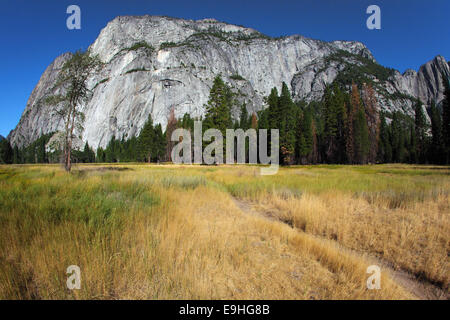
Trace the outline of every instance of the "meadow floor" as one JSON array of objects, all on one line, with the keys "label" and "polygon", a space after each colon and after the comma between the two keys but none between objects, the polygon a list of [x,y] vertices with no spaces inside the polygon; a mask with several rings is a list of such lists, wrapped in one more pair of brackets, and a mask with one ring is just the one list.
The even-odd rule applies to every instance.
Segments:
[{"label": "meadow floor", "polygon": [[[77,165],[69,175],[56,165],[24,165],[0,166],[0,299],[448,299],[450,278],[450,167],[395,165],[351,166],[299,166],[281,169],[275,176],[260,176],[258,166],[194,166],[123,164]],[[366,284],[369,265],[378,265],[382,271],[381,290],[368,290]],[[81,268],[81,290],[68,290],[66,268],[75,264]]]}]

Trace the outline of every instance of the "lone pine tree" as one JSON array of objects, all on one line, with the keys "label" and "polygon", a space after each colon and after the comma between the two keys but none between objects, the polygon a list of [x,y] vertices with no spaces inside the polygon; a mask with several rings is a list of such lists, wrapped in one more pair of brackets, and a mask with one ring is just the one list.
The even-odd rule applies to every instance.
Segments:
[{"label": "lone pine tree", "polygon": [[88,50],[84,52],[80,51],[75,52],[69,60],[65,62],[58,76],[55,89],[59,89],[64,93],[51,96],[46,99],[46,103],[55,107],[56,114],[59,114],[64,121],[63,149],[64,153],[64,162],[66,171],[71,171],[71,156],[73,141],[76,132],[81,135],[83,130],[84,114],[80,111],[81,103],[87,100],[90,95],[90,91],[87,86],[87,81],[90,75],[101,67],[102,64],[97,56],[92,56]]}]

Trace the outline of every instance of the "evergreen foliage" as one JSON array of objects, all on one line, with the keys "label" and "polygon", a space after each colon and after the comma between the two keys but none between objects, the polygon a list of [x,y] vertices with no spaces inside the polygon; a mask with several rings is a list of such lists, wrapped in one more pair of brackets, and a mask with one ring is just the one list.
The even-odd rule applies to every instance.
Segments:
[{"label": "evergreen foliage", "polygon": [[220,130],[223,136],[226,137],[226,129],[231,128],[232,126],[231,108],[232,106],[232,93],[230,87],[226,84],[225,84],[220,76],[217,76],[214,80],[206,107],[205,119],[203,123],[203,129],[206,130],[212,128]]},{"label": "evergreen foliage", "polygon": [[[391,113],[379,112],[374,91],[370,83],[363,83],[360,91],[357,82],[352,82],[350,93],[337,81],[326,87],[323,100],[310,102],[300,101],[294,103],[287,84],[282,82],[280,95],[275,87],[265,99],[266,109],[249,115],[245,102],[240,107],[240,116],[232,119],[231,110],[236,110],[236,103],[231,89],[218,75],[214,80],[206,108],[203,130],[214,128],[221,131],[225,141],[227,129],[240,128],[246,131],[250,129],[279,129],[280,143],[279,155],[281,164],[349,163],[354,164],[403,162],[404,163],[428,163],[447,164],[450,156],[449,99],[450,95],[448,79],[446,83],[445,99],[442,104],[442,111],[434,104],[430,107],[431,131],[430,136],[425,113],[420,102],[416,102],[414,119],[399,111]],[[195,120],[187,113],[180,119],[176,118],[172,107],[165,132],[160,124],[154,126],[151,114],[138,136],[118,139],[113,136],[104,150],[101,146],[94,152],[87,142],[81,151],[73,150],[72,162],[150,162],[171,161],[170,153],[175,143],[171,141],[172,132],[178,128],[188,129],[193,134]],[[0,163],[41,163],[58,161],[59,155],[47,151],[46,146],[52,134],[41,137],[25,148],[11,147],[7,140],[0,141]],[[250,148],[246,140],[246,152]]]},{"label": "evergreen foliage", "polygon": [[13,150],[8,140],[3,138],[0,141],[0,164],[9,164],[13,162]]},{"label": "evergreen foliage", "polygon": [[426,161],[427,147],[426,149],[427,129],[427,125],[425,116],[423,110],[422,105],[419,100],[415,106],[415,129],[414,127],[415,135],[414,140],[415,148],[415,157],[417,158],[415,162],[418,160],[420,163],[424,163]]},{"label": "evergreen foliage", "polygon": [[298,154],[300,163],[304,164],[305,163],[311,162],[311,158],[313,150],[314,141],[313,132],[313,121],[311,112],[309,110],[305,110],[301,119],[299,127],[298,136]]},{"label": "evergreen foliage", "polygon": [[[46,104],[53,106],[54,110],[61,118],[64,122],[64,141],[63,145],[64,159],[65,170],[70,172],[72,157],[71,153],[73,149],[72,145],[74,139],[77,135],[80,137],[83,130],[84,115],[80,108],[82,103],[89,99],[91,92],[88,88],[88,78],[102,67],[102,63],[97,56],[93,56],[88,49],[86,52],[79,51],[75,52],[70,59],[65,62],[58,75],[55,88],[64,93],[46,97]],[[41,156],[46,154],[44,152]]]},{"label": "evergreen foliage", "polygon": [[138,140],[138,158],[142,161],[147,162],[151,162],[152,157],[155,157],[157,147],[155,143],[156,137],[155,131],[152,119],[150,114],[148,119],[141,131]]},{"label": "evergreen foliage", "polygon": [[442,104],[442,133],[444,149],[445,155],[444,156],[446,165],[450,163],[450,77],[446,76],[442,74],[443,83],[444,87],[444,98]]},{"label": "evergreen foliage", "polygon": [[442,128],[442,118],[439,110],[434,103],[432,103],[430,111],[431,128],[432,138],[430,150],[430,159],[432,163],[441,164],[445,163],[445,151]]}]

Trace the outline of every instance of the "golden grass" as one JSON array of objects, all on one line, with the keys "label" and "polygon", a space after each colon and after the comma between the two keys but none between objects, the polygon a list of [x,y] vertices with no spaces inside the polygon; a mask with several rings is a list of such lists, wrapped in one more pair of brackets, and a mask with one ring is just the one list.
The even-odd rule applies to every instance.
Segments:
[{"label": "golden grass", "polygon": [[[448,258],[441,256],[449,249],[448,230],[448,199],[443,191],[448,190],[448,178],[443,174],[407,176],[418,183],[426,197],[418,202],[412,199],[393,209],[382,200],[384,188],[372,186],[379,198],[373,199],[364,194],[355,195],[348,187],[338,188],[333,178],[348,174],[351,168],[283,168],[277,176],[259,177],[256,167],[150,166],[146,165],[106,166],[79,166],[72,174],[66,174],[57,166],[0,166],[0,299],[19,299],[351,299],[406,299],[415,297],[383,273],[381,290],[366,290],[366,269],[372,260],[344,248],[348,247],[363,252],[383,252],[381,256],[409,269],[409,262],[418,257],[417,270],[427,270],[427,277],[440,277],[447,281]],[[81,267],[81,290],[67,290],[65,268],[74,264]],[[441,179],[441,191],[432,196],[434,201],[426,199],[435,179]],[[252,200],[251,210],[241,209],[233,197]],[[328,181],[319,178],[320,187],[311,185],[311,180],[331,174]],[[374,172],[359,172],[357,167],[355,175],[377,176]],[[123,168],[128,170],[105,170],[101,167]],[[278,219],[265,218],[263,213],[269,213]],[[278,220],[292,223],[298,230]],[[403,189],[410,193],[414,188],[408,186]]]},{"label": "golden grass", "polygon": [[444,167],[422,167],[411,172],[409,166],[404,166],[405,172],[398,166],[380,166],[376,167],[346,167],[324,173],[322,168],[296,169],[283,170],[279,176],[271,178],[277,181],[264,189],[254,188],[250,182],[244,182],[245,178],[230,175],[223,180],[236,195],[250,200],[262,211],[307,233],[336,241],[346,247],[362,252],[371,253],[386,260],[396,268],[401,268],[412,273],[418,277],[434,283],[447,290],[450,282],[450,265],[448,257],[450,250],[450,209],[449,192],[450,188],[449,169]]}]

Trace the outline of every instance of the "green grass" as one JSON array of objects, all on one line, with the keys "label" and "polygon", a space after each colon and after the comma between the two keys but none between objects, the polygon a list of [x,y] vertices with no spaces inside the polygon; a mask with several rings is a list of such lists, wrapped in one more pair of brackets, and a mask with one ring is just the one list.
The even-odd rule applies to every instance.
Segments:
[{"label": "green grass", "polygon": [[179,187],[183,189],[194,189],[198,187],[198,186],[202,186],[206,185],[206,180],[204,177],[196,176],[167,176],[161,179],[161,181],[163,186],[167,188],[172,187]]},{"label": "green grass", "polygon": [[[326,192],[339,191],[355,194],[363,194],[368,198],[384,196],[394,203],[403,199],[402,203],[412,203],[435,197],[440,194],[447,194],[450,169],[446,167],[437,167],[398,165],[352,166],[330,165],[319,165],[317,166],[294,166],[290,168],[282,168],[277,175],[261,177],[257,179],[250,175],[234,176],[229,179],[221,180],[233,195],[241,197],[253,197],[266,192],[270,193],[274,190],[290,190],[294,193],[300,193],[305,192],[317,194]],[[212,180],[216,175],[211,175]]]},{"label": "green grass", "polygon": [[[152,206],[158,204],[158,196],[150,192],[147,184],[136,182],[122,182],[112,173],[104,174],[101,180],[93,180],[80,174],[76,171],[70,175],[56,175],[55,171],[42,171],[34,169],[28,171],[13,169],[6,178],[1,179],[3,187],[0,191],[0,202],[3,212],[14,212],[20,215],[22,219],[41,220],[50,223],[60,223],[64,221],[70,221],[82,223],[97,228],[113,224],[117,224],[126,217],[123,212],[153,207]],[[8,187],[4,187],[4,183],[8,183]],[[8,218],[2,215],[2,219]]]}]

